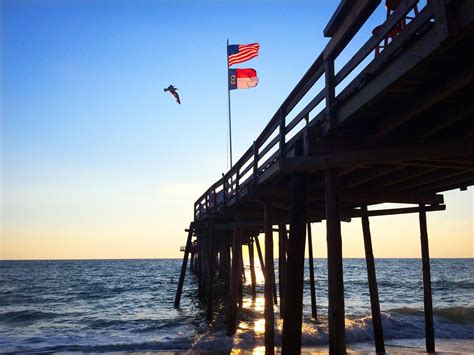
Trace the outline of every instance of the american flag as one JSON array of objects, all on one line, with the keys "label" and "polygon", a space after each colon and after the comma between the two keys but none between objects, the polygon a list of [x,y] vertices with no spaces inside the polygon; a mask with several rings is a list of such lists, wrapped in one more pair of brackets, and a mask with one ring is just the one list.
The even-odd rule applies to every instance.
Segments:
[{"label": "american flag", "polygon": [[260,47],[258,43],[251,43],[253,44],[237,45],[228,45],[228,65],[231,66],[235,64],[244,62],[258,56],[259,47]]}]

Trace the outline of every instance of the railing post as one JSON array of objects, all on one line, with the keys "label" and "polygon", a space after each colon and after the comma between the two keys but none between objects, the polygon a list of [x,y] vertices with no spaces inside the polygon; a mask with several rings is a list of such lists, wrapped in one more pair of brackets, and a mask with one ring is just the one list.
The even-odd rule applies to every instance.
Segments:
[{"label": "railing post", "polygon": [[286,133],[286,127],[285,116],[282,110],[280,110],[279,113],[280,117],[279,134],[279,138],[280,138],[279,142],[280,160],[284,159],[286,155],[286,143],[285,139]]},{"label": "railing post", "polygon": [[240,168],[238,168],[236,172],[236,182],[235,186],[236,192],[236,200],[240,199],[239,198],[239,180]]},{"label": "railing post", "polygon": [[223,180],[223,204],[224,208],[226,206],[227,198],[227,179],[224,174],[222,174]]},{"label": "railing post", "polygon": [[254,188],[257,184],[258,182],[258,146],[256,141],[254,141],[253,144],[254,161],[253,162],[253,182]]},{"label": "railing post", "polygon": [[326,105],[325,112],[326,120],[329,125],[329,131],[333,131],[335,129],[336,125],[335,115],[333,113],[333,107],[335,96],[335,91],[334,68],[334,59],[330,57],[324,60],[325,81],[326,99]]},{"label": "railing post", "polygon": [[213,192],[214,207],[213,209],[216,214],[217,211],[217,200],[216,189],[214,185]]},{"label": "railing post", "polygon": [[447,13],[445,0],[433,0],[428,3],[432,6],[435,20],[435,25],[439,41],[441,42],[449,36],[448,18]]}]

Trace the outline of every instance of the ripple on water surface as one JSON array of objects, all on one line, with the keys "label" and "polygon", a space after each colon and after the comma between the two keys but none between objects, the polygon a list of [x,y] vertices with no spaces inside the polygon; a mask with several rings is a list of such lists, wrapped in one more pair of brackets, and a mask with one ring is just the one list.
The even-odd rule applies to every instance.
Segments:
[{"label": "ripple on water surface", "polygon": [[[258,299],[252,300],[247,287],[251,278],[248,274],[238,330],[234,337],[225,336],[224,302],[216,303],[214,321],[210,326],[206,323],[205,307],[197,301],[197,284],[193,275],[188,274],[185,281],[180,309],[173,309],[174,296],[181,264],[180,260],[100,260],[96,261],[0,261],[0,351],[110,351],[207,349],[228,350],[234,347],[245,349],[262,349],[264,336],[263,301],[263,279],[259,265],[256,266]],[[423,298],[420,260],[402,259],[376,259],[376,264],[385,339],[395,347],[401,339],[416,347],[419,339],[424,337]],[[436,336],[460,347],[474,339],[474,283],[472,272],[474,264],[471,259],[448,260],[434,259],[431,264],[433,281],[433,297]],[[365,263],[363,259],[344,259],[347,339],[349,343],[362,344],[373,342],[373,335]],[[324,350],[327,345],[327,291],[326,260],[316,259],[315,266],[318,309],[320,317],[318,323],[311,319],[308,264],[305,269],[303,345]],[[281,320],[276,306],[276,344],[281,344]],[[278,263],[276,262],[276,278],[278,281]],[[366,345],[353,345],[357,349]]]}]

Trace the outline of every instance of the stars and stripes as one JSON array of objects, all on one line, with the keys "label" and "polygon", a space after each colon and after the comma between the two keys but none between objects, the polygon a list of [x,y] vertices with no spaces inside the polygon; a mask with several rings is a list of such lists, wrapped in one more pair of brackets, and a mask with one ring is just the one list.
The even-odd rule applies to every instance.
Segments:
[{"label": "stars and stripes", "polygon": [[228,63],[229,67],[235,64],[244,62],[258,56],[259,49],[260,47],[259,43],[251,43],[253,44],[232,45],[228,45],[227,50],[228,48]]}]

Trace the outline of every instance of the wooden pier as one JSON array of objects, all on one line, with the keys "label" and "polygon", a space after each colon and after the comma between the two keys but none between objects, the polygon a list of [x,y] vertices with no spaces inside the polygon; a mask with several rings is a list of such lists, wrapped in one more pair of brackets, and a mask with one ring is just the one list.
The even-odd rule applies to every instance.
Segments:
[{"label": "wooden pier", "polygon": [[[301,349],[304,258],[307,238],[310,251],[312,247],[309,223],[327,222],[329,353],[342,354],[346,352],[343,265],[341,223],[360,218],[365,249],[376,352],[385,352],[376,276],[369,221],[370,217],[419,213],[426,338],[426,351],[435,352],[428,241],[427,212],[445,210],[442,191],[468,188],[474,181],[474,0],[432,0],[425,2],[414,0],[342,0],[323,33],[330,38],[327,45],[276,112],[253,143],[232,168],[194,203],[194,220],[190,223],[175,304],[178,308],[189,255],[192,267],[198,278],[198,295],[207,305],[208,321],[213,320],[213,284],[223,282],[227,295],[226,323],[228,336],[235,333],[242,304],[243,272],[242,247],[249,247],[252,292],[255,296],[254,244],[265,275],[265,346],[267,355],[274,353],[274,305],[279,302],[283,322],[282,354],[299,354]],[[386,6],[388,15],[351,59],[335,67],[335,61],[378,6]],[[275,285],[273,234],[276,230],[279,234],[278,243],[279,291]],[[385,202],[409,204],[414,206],[386,209],[369,207]],[[311,272],[312,316],[317,317],[314,277]],[[261,253],[258,235],[264,233],[265,256]],[[317,84],[323,89],[315,95],[308,92]],[[301,101],[308,102],[303,109],[294,110]],[[313,269],[312,251],[309,263]]]}]

